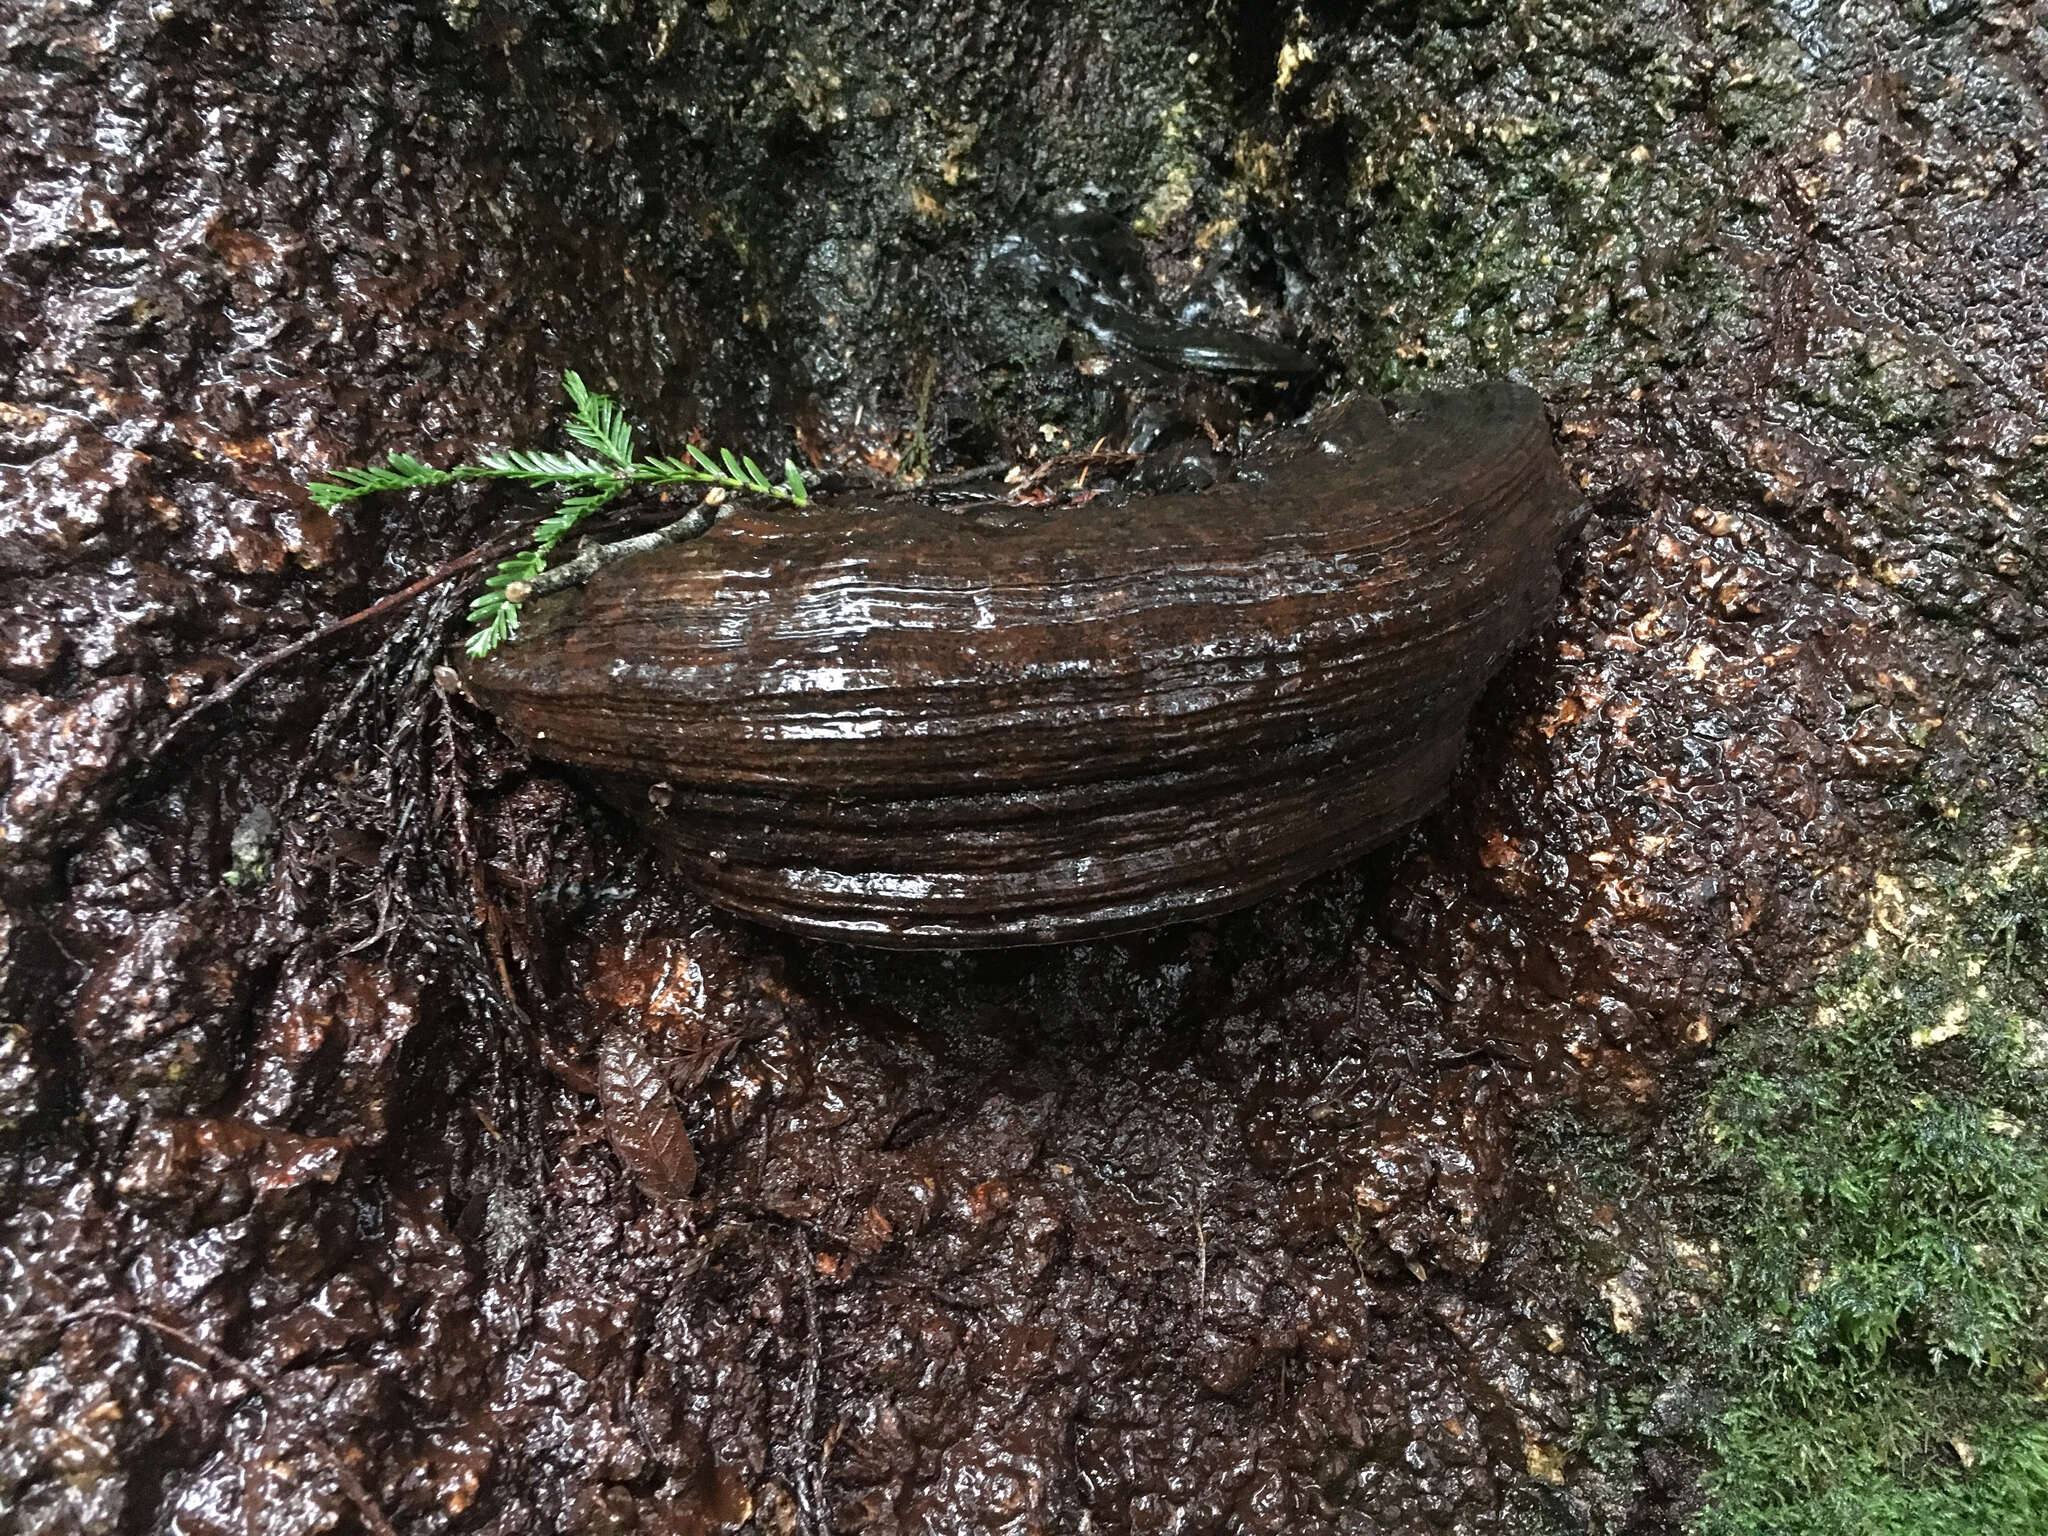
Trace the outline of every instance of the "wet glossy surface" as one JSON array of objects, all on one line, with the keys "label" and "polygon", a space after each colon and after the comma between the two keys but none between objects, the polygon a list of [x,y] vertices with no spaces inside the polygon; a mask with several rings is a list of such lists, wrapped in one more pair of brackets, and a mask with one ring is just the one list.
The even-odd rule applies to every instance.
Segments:
[{"label": "wet glossy surface", "polygon": [[697,541],[611,566],[585,589],[537,603],[518,641],[467,671],[469,690],[536,753],[591,771],[606,794],[649,828],[695,887],[722,905],[803,934],[897,947],[972,947],[1074,940],[1232,909],[1356,856],[1415,820],[1443,794],[1475,700],[1509,654],[1548,614],[1559,590],[1558,545],[1577,500],[1559,465],[1535,394],[1505,384],[1397,404],[1357,398],[1253,450],[1231,482],[1205,492],[973,513],[901,499],[743,511]]},{"label": "wet glossy surface", "polygon": [[1275,340],[1210,324],[1162,319],[1157,292],[1146,269],[1143,248],[1126,223],[1099,209],[1038,221],[997,241],[987,255],[986,271],[1057,305],[1078,328],[1103,347],[1165,367],[1252,379],[1303,379],[1321,371],[1316,360],[1297,348]]},{"label": "wet glossy surface", "polygon": [[[54,1536],[297,1536],[362,1528],[313,1446],[341,1455],[405,1535],[1029,1536],[1509,1536],[1686,1530],[1699,1421],[1657,1356],[1712,1285],[1707,1234],[1674,1215],[1701,1160],[1604,1169],[1597,1151],[1676,1121],[1715,1033],[1797,993],[1819,957],[1862,936],[1899,826],[2034,806],[2048,618],[2039,529],[2048,417],[2040,8],[1600,0],[1225,11],[1093,1],[830,5],[560,8],[103,0],[0,16],[0,678],[0,1523]],[[165,720],[257,656],[416,578],[537,505],[514,497],[402,498],[316,519],[297,471],[403,449],[547,440],[562,366],[607,373],[669,451],[688,435],[847,465],[911,433],[923,356],[941,354],[928,430],[939,468],[1087,445],[1126,417],[1057,353],[1071,321],[968,279],[974,254],[1063,186],[1150,199],[1163,123],[1195,157],[1197,201],[1145,241],[1169,311],[1300,343],[1373,384],[1508,371],[1537,382],[1592,504],[1551,623],[1480,700],[1461,773],[1438,813],[1364,860],[1232,916],[1089,944],[947,956],[806,943],[724,915],[691,895],[637,829],[432,684],[462,599],[310,654],[136,774]],[[267,1382],[269,1405],[220,1362],[82,1308],[102,1301],[183,1329]],[[1628,1135],[1547,1143],[1583,1115]]]}]

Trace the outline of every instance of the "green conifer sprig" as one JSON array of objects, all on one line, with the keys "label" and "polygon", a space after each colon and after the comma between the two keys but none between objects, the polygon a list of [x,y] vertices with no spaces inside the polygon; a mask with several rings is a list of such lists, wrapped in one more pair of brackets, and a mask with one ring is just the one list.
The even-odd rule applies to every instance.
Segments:
[{"label": "green conifer sprig", "polygon": [[439,471],[410,455],[392,452],[385,465],[343,469],[307,487],[314,502],[326,508],[387,491],[433,488],[464,481],[508,478],[538,489],[570,492],[551,515],[537,525],[532,546],[501,562],[469,610],[469,620],[478,627],[465,646],[470,656],[485,656],[516,634],[525,587],[546,570],[549,556],[575,528],[631,490],[683,484],[710,486],[807,505],[807,488],[794,462],[785,459],[781,481],[771,480],[753,459],[720,449],[718,463],[694,445],[684,445],[687,458],[634,456],[632,426],[610,396],[590,390],[575,371],[564,371],[563,384],[572,408],[567,434],[585,453],[511,449],[483,453],[477,462]]}]

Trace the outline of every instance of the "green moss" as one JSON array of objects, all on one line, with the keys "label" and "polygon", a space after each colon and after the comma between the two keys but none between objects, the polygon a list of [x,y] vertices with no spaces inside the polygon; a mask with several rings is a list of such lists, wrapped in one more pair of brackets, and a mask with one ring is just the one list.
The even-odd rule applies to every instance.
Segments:
[{"label": "green moss", "polygon": [[[1884,1373],[1875,1373],[1860,1400],[1835,1399],[1797,1413],[1746,1398],[1723,1424],[1722,1458],[1712,1480],[1717,1502],[1700,1527],[1705,1533],[1764,1532],[1801,1536],[2033,1536],[2048,1529],[2048,1430],[2037,1400],[1981,1382],[1935,1391],[1919,1390]],[[1946,1432],[1954,1442],[1927,1447]]]},{"label": "green moss", "polygon": [[1704,1126],[1736,1192],[1725,1234],[1729,1286],[1702,1342],[1730,1395],[1716,1422],[1705,1535],[2048,1532],[2048,1139],[2038,1118],[2048,1106],[2048,1049],[2035,970],[2048,909],[2048,865],[2032,846],[2015,847],[1966,875],[1909,886],[1881,880],[1870,933],[1805,1011],[1746,1027],[1717,1074]]}]

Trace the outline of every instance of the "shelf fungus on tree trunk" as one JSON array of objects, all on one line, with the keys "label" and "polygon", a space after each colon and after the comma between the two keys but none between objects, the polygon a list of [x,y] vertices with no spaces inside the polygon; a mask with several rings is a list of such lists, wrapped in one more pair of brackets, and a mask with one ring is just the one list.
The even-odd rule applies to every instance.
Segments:
[{"label": "shelf fungus on tree trunk", "polygon": [[647,831],[705,896],[728,909],[807,936],[891,947],[987,947],[1080,940],[1234,909],[1348,860],[1413,823],[1440,799],[1457,763],[1473,705],[1506,658],[1549,614],[1560,588],[1558,548],[1579,499],[1559,466],[1539,399],[1502,383],[1460,393],[1340,404],[1253,447],[1231,481],[1205,491],[1038,507],[946,508],[899,495],[740,511],[699,539],[609,565],[585,586],[532,602],[516,641],[464,670],[468,690],[535,753],[574,766]]}]

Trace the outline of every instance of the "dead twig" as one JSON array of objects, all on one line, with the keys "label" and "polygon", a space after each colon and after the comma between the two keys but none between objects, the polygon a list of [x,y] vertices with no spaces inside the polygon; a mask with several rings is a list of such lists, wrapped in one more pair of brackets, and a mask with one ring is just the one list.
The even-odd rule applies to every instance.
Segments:
[{"label": "dead twig", "polygon": [[707,501],[679,519],[647,533],[586,549],[567,563],[546,570],[523,584],[526,590],[519,600],[523,602],[585,581],[605,566],[628,557],[694,538],[708,530],[716,519],[718,507]]},{"label": "dead twig", "polygon": [[951,488],[987,479],[1000,479],[1010,467],[1001,461],[975,466],[927,474],[911,483],[911,489],[921,492]]},{"label": "dead twig", "polygon": [[1206,1224],[1206,1193],[1211,1171],[1216,1134],[1213,1117],[1205,1117],[1206,1123],[1200,1166],[1193,1174],[1194,1191],[1192,1205],[1192,1215],[1197,1257],[1196,1296],[1194,1319],[1198,1329],[1203,1322],[1207,1311],[1208,1255]]},{"label": "dead twig", "polygon": [[1138,461],[1141,456],[1130,452],[1092,449],[1084,452],[1065,454],[1043,462],[1009,487],[1012,497],[1042,487],[1049,481],[1066,473],[1124,466]]},{"label": "dead twig", "polygon": [[800,1226],[794,1235],[801,1266],[807,1327],[806,1352],[799,1383],[802,1396],[802,1417],[799,1430],[799,1459],[795,1474],[799,1506],[814,1536],[823,1536],[827,1529],[820,1506],[822,1495],[822,1469],[816,1449],[816,1425],[820,1370],[820,1345],[816,1288],[816,1259],[807,1236]]},{"label": "dead twig", "polygon": [[143,756],[132,778],[138,782],[195,720],[239,696],[258,680],[315,647],[351,629],[387,615],[422,594],[475,567],[524,535],[522,530],[510,535],[501,535],[436,568],[418,580],[359,611],[323,627],[260,658],[234,677],[226,686],[197,701],[181,712]]},{"label": "dead twig", "polygon": [[503,914],[488,892],[471,832],[471,807],[463,781],[452,710],[445,693],[436,689],[441,734],[440,751],[443,770],[438,796],[455,833],[457,871],[469,888],[473,919],[482,936],[508,1009],[521,1028],[530,1032],[530,1023],[519,1001],[505,954]]},{"label": "dead twig", "polygon": [[234,1376],[256,1393],[276,1419],[295,1424],[311,1450],[327,1466],[373,1536],[397,1536],[394,1528],[364,1484],[323,1439],[297,1420],[294,1414],[274,1390],[241,1361],[183,1329],[143,1313],[105,1304],[75,1309],[56,1319],[59,1327],[97,1318],[109,1318],[152,1331],[176,1343],[213,1367]]}]

